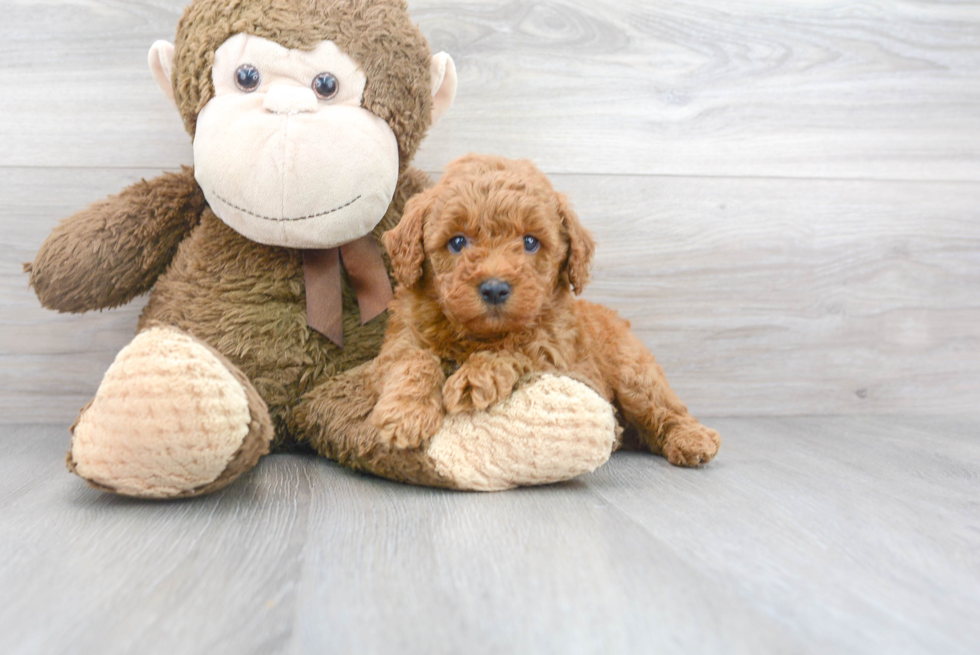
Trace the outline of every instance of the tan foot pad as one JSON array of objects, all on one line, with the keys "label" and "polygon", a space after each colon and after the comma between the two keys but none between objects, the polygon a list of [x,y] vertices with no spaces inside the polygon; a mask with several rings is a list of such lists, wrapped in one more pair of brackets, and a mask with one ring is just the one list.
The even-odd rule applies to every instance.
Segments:
[{"label": "tan foot pad", "polygon": [[567,377],[544,375],[535,381],[517,390],[510,398],[484,412],[465,413],[448,416],[439,432],[433,437],[427,452],[440,474],[455,481],[457,488],[482,491],[503,490],[521,486],[546,484],[566,480],[595,469],[609,458],[614,444],[616,425],[613,407],[594,391],[584,384]]},{"label": "tan foot pad", "polygon": [[188,335],[174,329],[155,327],[141,333],[120,352],[104,377],[96,396],[74,424],[69,466],[80,476],[99,486],[126,495],[161,498],[187,495],[219,478],[242,447],[250,430],[250,408],[246,390],[216,353]]}]

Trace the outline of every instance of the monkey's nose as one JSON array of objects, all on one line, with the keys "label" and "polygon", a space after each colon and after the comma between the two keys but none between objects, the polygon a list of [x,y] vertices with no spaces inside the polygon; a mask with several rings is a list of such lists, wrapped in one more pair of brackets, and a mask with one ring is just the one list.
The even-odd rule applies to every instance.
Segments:
[{"label": "monkey's nose", "polygon": [[263,104],[263,108],[273,113],[280,114],[291,114],[303,112],[312,112],[317,110],[318,104],[317,98],[312,88],[299,87],[279,84],[271,86],[267,92]]},{"label": "monkey's nose", "polygon": [[494,278],[481,282],[479,288],[479,292],[484,302],[489,305],[499,305],[504,303],[508,299],[512,289],[511,285],[504,281]]}]

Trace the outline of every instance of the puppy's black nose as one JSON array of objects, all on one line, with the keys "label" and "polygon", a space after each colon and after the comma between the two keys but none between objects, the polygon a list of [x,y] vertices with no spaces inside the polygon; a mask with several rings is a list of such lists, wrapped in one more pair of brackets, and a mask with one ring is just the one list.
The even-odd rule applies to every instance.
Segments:
[{"label": "puppy's black nose", "polygon": [[511,292],[512,288],[510,284],[504,281],[495,278],[484,281],[479,287],[479,292],[484,302],[489,305],[496,305],[503,304],[508,298]]}]

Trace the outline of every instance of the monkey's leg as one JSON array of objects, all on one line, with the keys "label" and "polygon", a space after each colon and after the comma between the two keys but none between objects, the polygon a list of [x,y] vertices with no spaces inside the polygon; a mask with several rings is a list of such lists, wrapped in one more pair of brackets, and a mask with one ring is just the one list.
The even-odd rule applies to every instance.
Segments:
[{"label": "monkey's leg", "polygon": [[703,425],[688,413],[687,409],[669,386],[662,370],[651,353],[628,329],[619,330],[620,342],[614,345],[615,352],[610,359],[616,362],[613,384],[615,396],[626,420],[638,428],[641,437],[653,453],[663,455],[671,464],[692,467],[704,465],[714,457],[720,447],[720,437],[716,431]]},{"label": "monkey's leg", "polygon": [[172,326],[155,325],[137,335],[118,355],[107,372],[94,399],[84,408],[72,428],[72,439],[67,461],[69,468],[97,488],[129,496],[152,498],[188,497],[208,493],[224,487],[253,466],[268,452],[274,429],[266,406],[246,377],[233,364],[203,342]]},{"label": "monkey's leg", "polygon": [[367,363],[327,381],[305,396],[295,413],[299,430],[318,452],[345,465],[402,482],[465,490],[492,491],[564,481],[593,470],[607,460],[615,442],[616,426],[613,408],[600,396],[584,384],[566,377],[543,375],[527,379],[509,398],[485,411],[467,412],[447,416],[440,430],[418,449],[400,449],[387,446],[367,419],[378,397],[366,381]]}]

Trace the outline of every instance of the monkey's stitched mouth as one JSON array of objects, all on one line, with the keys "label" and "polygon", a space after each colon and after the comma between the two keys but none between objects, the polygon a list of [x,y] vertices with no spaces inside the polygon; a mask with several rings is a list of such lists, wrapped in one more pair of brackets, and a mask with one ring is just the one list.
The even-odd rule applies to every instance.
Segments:
[{"label": "monkey's stitched mouth", "polygon": [[324,216],[338,211],[350,206],[359,200],[362,196],[358,194],[355,198],[344,204],[329,210],[315,214],[305,216],[290,218],[278,218],[261,215],[239,206],[227,200],[217,193],[214,193],[215,197],[228,206],[251,216],[270,221],[279,222],[308,220]]}]

